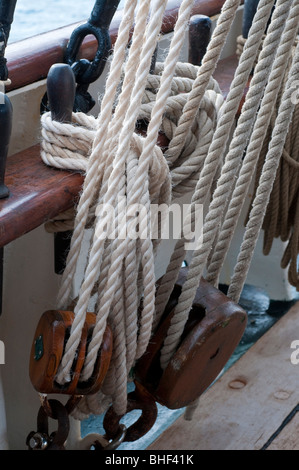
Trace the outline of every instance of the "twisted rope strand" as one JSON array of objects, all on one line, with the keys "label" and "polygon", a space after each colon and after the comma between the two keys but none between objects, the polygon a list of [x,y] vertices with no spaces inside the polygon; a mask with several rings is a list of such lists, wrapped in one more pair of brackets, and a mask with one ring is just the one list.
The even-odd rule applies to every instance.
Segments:
[{"label": "twisted rope strand", "polygon": [[[115,188],[123,172],[123,167],[128,156],[130,148],[130,141],[133,135],[135,124],[138,114],[138,109],[141,103],[146,81],[145,78],[148,74],[152,56],[156,46],[155,46],[161,26],[163,17],[167,2],[166,0],[161,3],[160,8],[154,11],[149,23],[148,34],[144,47],[143,56],[139,66],[137,75],[138,79],[134,86],[132,94],[132,100],[127,112],[126,120],[120,134],[119,145],[113,164],[113,168],[109,180],[105,197],[105,202],[113,207],[116,196]],[[87,355],[83,372],[83,377],[87,377],[87,373],[90,373],[96,357],[96,353],[103,335],[104,323],[108,316],[115,288],[115,282],[119,273],[121,260],[126,254],[127,250],[126,227],[123,227],[118,240],[114,240],[115,247],[115,251],[113,251],[106,288],[99,307],[101,314],[97,318],[97,322],[95,326]],[[86,270],[85,277],[82,287],[82,301],[78,301],[77,308],[82,310],[86,308],[86,289],[90,289],[90,284],[95,277],[103,245],[102,241],[95,240],[91,250],[90,263]],[[99,217],[96,226],[95,232],[102,233],[107,221],[107,217]]]},{"label": "twisted rope strand", "polygon": [[[146,335],[144,340],[139,342],[138,351],[140,348],[140,344],[143,344],[141,351],[143,353],[148,341],[151,330],[151,324],[154,312],[154,291],[155,283],[154,270],[154,265],[152,257],[152,249],[150,240],[146,237],[141,236],[141,249],[144,277],[144,297],[143,314],[141,320],[140,336]],[[115,247],[114,255],[114,259],[111,260],[110,273],[104,296],[107,301],[101,303],[100,310],[103,316],[103,312],[107,312],[111,303],[111,289],[115,288],[115,276],[119,273],[118,269],[120,258],[126,252],[125,247],[127,240],[121,236]],[[140,157],[132,193],[134,199],[129,201],[130,205],[140,200],[149,208],[148,198],[143,201],[142,195],[136,194],[136,188],[140,188],[140,176],[137,175],[141,173],[141,178],[144,179],[144,175],[147,174],[147,168],[142,168],[141,164],[145,157],[151,155],[152,151],[144,145],[144,149]],[[182,23],[185,27],[191,11],[192,2],[189,0],[183,3],[183,7],[180,11],[174,38],[180,37],[180,42],[182,46],[181,34],[182,30]],[[160,114],[155,125],[155,131],[148,130],[148,137],[144,140],[151,139],[151,147],[154,148],[157,138],[158,131],[160,126],[159,122],[162,118],[163,110],[160,105],[161,101],[165,102],[164,98],[160,99],[159,94],[156,101]],[[98,346],[97,329],[95,328],[94,333],[86,360],[85,371],[94,361],[94,354],[95,350]],[[173,70],[174,70],[180,49],[179,44],[177,40],[173,40],[171,49],[175,51],[175,58],[170,52],[169,57],[169,61]],[[165,80],[162,75],[161,82],[167,85],[161,87],[161,93],[165,95],[165,88],[170,88],[171,82],[171,76]],[[186,14],[186,3],[189,9]],[[149,227],[146,222],[146,229]],[[145,244],[147,245],[142,253]],[[167,62],[165,69],[167,72]],[[140,80],[143,81],[142,74]],[[152,57],[148,54],[148,58]],[[153,133],[155,136],[153,140]],[[150,299],[149,303],[146,302]]]},{"label": "twisted rope strand", "polygon": [[215,29],[205,55],[199,68],[197,77],[187,101],[177,128],[176,133],[169,146],[168,159],[170,162],[176,159],[181,152],[185,142],[186,135],[192,126],[199,106],[203,97],[208,84],[215,70],[226,40],[237,10],[240,4],[240,0],[227,0],[223,6]]},{"label": "twisted rope strand", "polygon": [[283,94],[281,103],[270,143],[269,148],[257,191],[246,229],[238,258],[228,293],[229,297],[236,301],[238,301],[247,275],[253,254],[254,249],[260,232],[268,202],[275,179],[276,173],[282,153],[295,105],[292,101],[292,97],[293,91],[292,86],[293,82],[299,78],[299,46],[297,45],[293,61],[286,88]]},{"label": "twisted rope strand", "polygon": [[[214,136],[197,184],[191,200],[192,205],[198,204],[203,205],[211,189],[217,169],[225,151],[226,146],[243,91],[245,87],[253,65],[256,47],[262,39],[264,29],[267,23],[273,4],[273,0],[262,0],[259,5],[255,21],[250,31],[247,42],[240,60],[225,103],[223,105],[221,113]],[[190,310],[198,284],[200,276],[196,276],[196,272],[200,272],[196,267],[196,261],[192,261],[191,270],[181,294],[179,303],[174,314],[170,328],[161,353],[161,363],[165,367],[169,360],[177,345],[184,326],[187,319],[187,314]],[[167,268],[167,274],[160,286],[157,296],[156,307],[158,310],[157,314],[160,316],[164,310],[178,275],[178,271],[184,259],[185,251],[183,246],[185,242],[182,238],[178,242],[175,248],[173,256]],[[194,252],[193,259],[196,255]]]},{"label": "twisted rope strand", "polygon": [[[253,177],[259,155],[262,149],[264,138],[264,130],[268,127],[282,82],[285,65],[288,61],[296,35],[298,22],[299,4],[296,0],[292,7],[282,35],[282,31],[287,14],[292,2],[280,1],[276,6],[271,23],[268,30],[247,97],[241,113],[236,131],[231,143],[229,153],[233,152],[242,156],[247,141],[243,135],[252,120],[259,104],[259,97],[256,90],[262,89],[263,85],[268,81],[247,150],[238,179],[229,204],[217,244],[214,250],[213,256],[208,268],[206,279],[216,285],[218,281],[218,277],[228,250],[249,189],[250,183]],[[271,72],[269,76],[269,69],[275,54],[276,55]],[[278,51],[277,46],[281,37]]]},{"label": "twisted rope strand", "polygon": [[[242,55],[237,68],[227,99],[223,106],[223,113],[218,123],[217,128],[206,159],[205,164],[201,173],[199,183],[196,187],[192,199],[191,204],[203,204],[211,188],[213,178],[225,149],[240,101],[242,94],[253,66],[256,48],[262,39],[263,33],[270,15],[273,4],[273,0],[261,0]],[[215,225],[205,223],[203,234],[203,244],[193,254],[192,260],[190,264],[186,281],[183,287],[178,304],[175,309],[170,326],[161,351],[161,367],[165,369],[178,344],[190,311],[200,279],[203,273],[204,263],[207,259],[210,251],[202,249],[213,243],[215,236]],[[221,173],[221,178],[231,184],[231,178],[235,171],[235,163],[227,162],[226,168],[224,167]],[[217,202],[219,217],[222,215],[222,207]],[[229,178],[224,172],[224,168],[228,172]]]},{"label": "twisted rope strand", "polygon": [[[67,305],[72,287],[72,282],[74,275],[82,242],[84,230],[90,206],[97,189],[95,183],[103,167],[99,164],[99,160],[98,156],[101,152],[106,137],[109,124],[111,119],[115,95],[120,78],[125,55],[125,51],[129,38],[130,31],[133,25],[134,16],[137,0],[127,0],[125,5],[123,17],[120,25],[117,39],[115,44],[113,57],[109,74],[107,79],[106,88],[101,107],[101,112],[98,118],[98,123],[96,136],[93,145],[93,149],[88,161],[88,166],[81,197],[78,204],[74,230],[69,253],[67,259],[66,268],[63,275],[58,297],[59,303],[62,309]],[[79,327],[81,331],[84,321],[83,317]]]}]

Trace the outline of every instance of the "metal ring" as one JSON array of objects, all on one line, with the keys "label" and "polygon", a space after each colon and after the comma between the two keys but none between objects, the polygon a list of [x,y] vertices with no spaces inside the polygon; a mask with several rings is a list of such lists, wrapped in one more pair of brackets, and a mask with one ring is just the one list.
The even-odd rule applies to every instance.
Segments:
[{"label": "metal ring", "polygon": [[[67,48],[65,58],[66,62],[72,67],[78,84],[87,85],[97,80],[101,74],[105,66],[105,58],[107,58],[111,45],[110,37],[107,29],[102,28],[98,28],[89,23],[86,23],[75,29],[70,38]],[[93,35],[96,39],[98,43],[96,54],[92,62],[86,59],[76,60],[82,43],[86,36]]]},{"label": "metal ring", "polygon": [[[125,425],[121,424],[119,426],[119,431],[115,438],[104,448],[102,449],[105,451],[112,450],[116,450],[125,440],[127,429]],[[105,436],[104,436],[105,438],[107,437]]]}]

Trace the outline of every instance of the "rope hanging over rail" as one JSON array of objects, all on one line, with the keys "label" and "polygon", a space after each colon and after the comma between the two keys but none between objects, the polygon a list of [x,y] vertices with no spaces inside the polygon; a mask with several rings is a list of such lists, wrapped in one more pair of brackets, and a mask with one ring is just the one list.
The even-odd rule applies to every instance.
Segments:
[{"label": "rope hanging over rail", "polygon": [[[191,209],[185,222],[195,223],[196,205],[210,202],[203,229],[202,243],[194,252],[185,282],[161,354],[161,366],[166,367],[181,337],[201,277],[206,273],[209,281],[216,284],[259,157],[286,69],[296,37],[299,14],[299,0],[277,0],[266,37],[264,32],[272,11],[274,0],[261,0],[227,97],[224,103],[218,85],[212,77],[240,3],[236,0],[226,0],[201,67],[177,63],[193,4],[192,0],[183,0],[165,64],[158,64],[154,74],[149,74],[152,56],[156,48],[167,0],[147,1],[128,0],[125,6],[99,116],[95,118],[74,113],[72,124],[53,123],[48,115],[42,116],[42,157],[46,164],[85,171],[86,175],[81,197],[76,212],[72,242],[58,298],[60,309],[69,305],[85,227],[92,227],[92,240],[81,286],[76,301],[75,318],[57,378],[59,384],[67,382],[89,304],[94,295],[97,320],[83,370],[83,381],[90,377],[107,321],[112,328],[114,336],[113,360],[100,394],[82,399],[76,417],[102,413],[111,401],[116,412],[121,415],[126,409],[128,375],[136,360],[142,356],[165,308],[186,254],[184,235],[177,243],[166,271],[157,290],[154,268],[156,255],[160,240],[150,238],[149,212],[152,203],[169,205],[175,198],[192,191]],[[269,141],[265,162],[228,295],[237,302],[245,281],[255,244],[259,234],[294,109],[291,98],[292,82],[299,78],[298,51],[297,47]],[[236,113],[255,62],[257,51],[261,44],[261,51],[242,112],[234,131]],[[171,142],[164,154],[156,144],[161,129]],[[136,122],[141,119],[148,121],[147,133],[144,138],[135,132]],[[126,61],[126,50],[136,8],[135,28]],[[127,235],[138,226],[138,239]],[[109,205],[116,225],[112,224],[107,209]],[[125,221],[122,215],[133,208]],[[139,217],[141,208],[145,208],[145,216]],[[120,231],[115,238],[114,227]]]}]

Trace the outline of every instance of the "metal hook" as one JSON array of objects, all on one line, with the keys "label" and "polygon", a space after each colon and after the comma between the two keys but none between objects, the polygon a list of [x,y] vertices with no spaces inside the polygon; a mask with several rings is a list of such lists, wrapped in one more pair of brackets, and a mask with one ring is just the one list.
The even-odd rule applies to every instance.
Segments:
[{"label": "metal hook", "polygon": [[[128,442],[133,442],[141,438],[151,430],[155,423],[157,418],[158,412],[157,406],[154,398],[145,388],[142,384],[135,382],[135,390],[128,395],[126,414],[134,410],[141,410],[141,415],[138,420],[126,429],[123,441]],[[103,422],[103,426],[106,433],[104,437],[113,441],[118,439],[118,437],[125,430],[120,423],[120,421],[124,415],[120,416],[116,414],[112,405],[106,413]]]},{"label": "metal hook", "polygon": [[[70,427],[68,413],[65,407],[57,400],[53,399],[49,400],[50,412],[43,406],[40,407],[37,419],[37,432],[31,432],[26,439],[26,443],[30,451],[31,450],[65,450],[64,446],[68,436]],[[58,427],[57,431],[49,435],[49,431],[48,420],[50,417],[58,422]]]}]

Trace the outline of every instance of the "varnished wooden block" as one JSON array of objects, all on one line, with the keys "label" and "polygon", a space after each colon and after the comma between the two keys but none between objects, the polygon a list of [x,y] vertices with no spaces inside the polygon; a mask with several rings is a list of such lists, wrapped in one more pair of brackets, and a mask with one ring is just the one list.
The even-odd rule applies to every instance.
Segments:
[{"label": "varnished wooden block", "polygon": [[95,323],[96,319],[96,315],[88,312],[77,351],[71,370],[71,381],[63,385],[58,384],[55,378],[57,374],[64,352],[65,345],[69,337],[71,328],[74,318],[74,312],[52,310],[44,313],[41,318],[37,326],[31,350],[30,359],[29,373],[31,381],[34,387],[38,392],[48,394],[55,393],[59,393],[71,395],[84,395],[97,392],[101,386],[109,367],[112,351],[112,334],[109,327],[106,328],[101,348],[99,350],[93,373],[89,380],[85,382],[80,381],[81,372],[83,368],[88,346]]},{"label": "varnished wooden block", "polygon": [[[219,291],[202,279],[198,288],[194,302],[179,345],[165,370],[160,369],[160,353],[173,316],[175,300],[174,296],[170,301],[172,310],[165,317],[150,341],[147,351],[138,363],[135,371],[136,381],[143,384],[159,403],[171,409],[178,409],[188,405],[198,398],[211,384],[219,374],[239,343],[245,330],[247,316],[245,311]],[[182,272],[174,291],[179,293],[184,281],[185,273]]]}]

